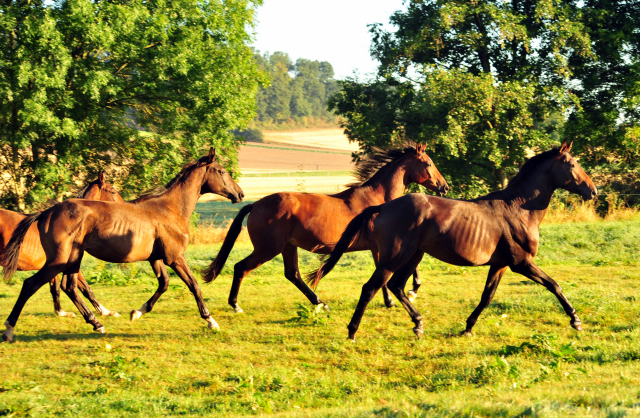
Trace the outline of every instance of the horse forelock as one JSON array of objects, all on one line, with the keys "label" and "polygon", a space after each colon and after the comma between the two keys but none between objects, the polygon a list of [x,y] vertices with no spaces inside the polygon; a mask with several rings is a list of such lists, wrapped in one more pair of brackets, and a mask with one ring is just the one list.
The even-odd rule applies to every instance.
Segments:
[{"label": "horse forelock", "polygon": [[419,153],[414,142],[410,140],[405,140],[400,146],[378,147],[372,147],[372,153],[368,154],[361,160],[357,163],[354,171],[354,175],[358,181],[349,185],[351,187],[361,186],[372,178],[385,166],[400,159],[409,153],[413,153],[417,155]]}]

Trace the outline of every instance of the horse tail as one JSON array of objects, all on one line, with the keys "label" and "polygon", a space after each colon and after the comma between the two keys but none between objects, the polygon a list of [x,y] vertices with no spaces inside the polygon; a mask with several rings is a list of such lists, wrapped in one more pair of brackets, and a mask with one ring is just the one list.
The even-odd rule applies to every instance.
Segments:
[{"label": "horse tail", "polygon": [[248,204],[241,208],[231,225],[220,250],[216,257],[207,268],[202,271],[202,276],[205,282],[209,283],[215,279],[220,273],[242,229],[242,224],[244,219],[253,208],[253,204]]},{"label": "horse tail", "polygon": [[13,233],[7,245],[0,261],[0,265],[4,267],[3,279],[8,284],[17,270],[18,266],[20,252],[20,248],[28,231],[32,224],[38,220],[42,212],[35,212],[22,219]]},{"label": "horse tail", "polygon": [[352,219],[341,236],[334,248],[331,252],[328,257],[318,269],[308,274],[306,278],[308,283],[314,288],[318,285],[319,281],[331,271],[348,248],[360,237],[369,240],[369,232],[374,216],[380,212],[380,206],[371,206]]}]

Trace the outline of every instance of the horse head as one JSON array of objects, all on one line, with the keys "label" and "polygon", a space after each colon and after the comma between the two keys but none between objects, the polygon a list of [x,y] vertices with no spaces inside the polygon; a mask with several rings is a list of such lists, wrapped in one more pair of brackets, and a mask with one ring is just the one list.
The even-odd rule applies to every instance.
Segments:
[{"label": "horse head", "polygon": [[232,204],[242,202],[244,194],[240,186],[236,183],[228,172],[215,159],[215,148],[210,148],[209,154],[198,161],[198,166],[206,166],[206,171],[204,181],[200,192],[201,194],[210,193],[218,194],[231,200]]},{"label": "horse head", "polygon": [[409,182],[417,183],[425,187],[442,195],[446,194],[449,190],[449,186],[429,156],[425,153],[426,148],[426,144],[417,144],[415,148],[415,154],[412,154],[406,166],[406,174],[407,172]]},{"label": "horse head", "polygon": [[568,153],[571,149],[573,141],[567,145],[566,139],[558,150],[559,154],[555,159],[551,168],[555,186],[579,195],[585,200],[590,200],[596,197],[597,193],[597,189],[593,182],[574,158]]},{"label": "horse head", "polygon": [[90,200],[103,201],[122,202],[124,201],[115,188],[105,180],[105,172],[101,170],[98,175],[98,179],[90,183],[82,192],[79,198]]}]

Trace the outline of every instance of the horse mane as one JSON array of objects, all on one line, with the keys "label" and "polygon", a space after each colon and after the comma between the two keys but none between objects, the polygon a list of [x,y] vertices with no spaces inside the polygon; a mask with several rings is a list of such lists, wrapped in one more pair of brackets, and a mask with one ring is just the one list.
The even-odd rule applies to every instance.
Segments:
[{"label": "horse mane", "polygon": [[385,166],[390,163],[398,160],[404,156],[407,152],[416,151],[416,144],[411,140],[406,139],[397,146],[372,147],[372,152],[367,154],[363,159],[356,163],[356,167],[353,174],[358,181],[347,186],[354,187],[361,186],[372,178]]},{"label": "horse mane", "polygon": [[513,187],[518,186],[522,182],[528,180],[530,176],[538,167],[542,163],[548,159],[559,156],[560,154],[560,147],[557,147],[550,150],[546,151],[534,156],[527,161],[520,169],[516,175],[508,182],[507,187]]},{"label": "horse mane", "polygon": [[184,165],[179,173],[171,180],[164,186],[157,186],[140,194],[140,196],[133,200],[129,202],[134,203],[138,203],[154,198],[161,196],[167,192],[176,184],[183,181],[188,173],[192,171],[194,168],[198,167],[200,162],[204,162],[208,159],[206,156],[198,160],[188,163]]},{"label": "horse mane", "polygon": [[75,198],[83,198],[84,195],[91,186],[95,184],[96,181],[94,181],[87,183],[85,186],[78,190],[78,191],[75,196]]}]

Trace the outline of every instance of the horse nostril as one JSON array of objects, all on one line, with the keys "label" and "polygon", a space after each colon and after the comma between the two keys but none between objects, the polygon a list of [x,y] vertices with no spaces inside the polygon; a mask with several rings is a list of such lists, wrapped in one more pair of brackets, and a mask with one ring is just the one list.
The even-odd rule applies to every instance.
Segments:
[{"label": "horse nostril", "polygon": [[597,195],[597,189],[593,189],[595,190],[592,190],[591,195],[594,199]]},{"label": "horse nostril", "polygon": [[444,186],[443,187],[443,191],[445,194],[449,191],[449,187],[446,185]]}]

